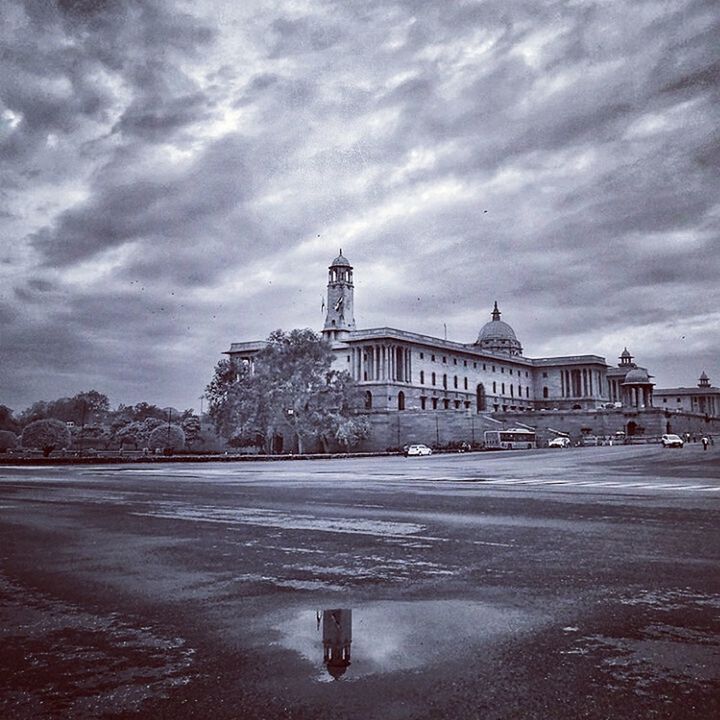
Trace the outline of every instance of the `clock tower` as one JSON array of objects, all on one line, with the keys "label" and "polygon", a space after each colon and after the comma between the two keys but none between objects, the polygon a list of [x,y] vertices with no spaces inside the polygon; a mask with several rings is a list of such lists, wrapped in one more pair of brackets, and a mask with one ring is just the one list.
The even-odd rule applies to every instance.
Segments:
[{"label": "clock tower", "polygon": [[342,340],[349,331],[355,330],[354,309],[354,302],[353,269],[349,262],[342,254],[340,249],[340,254],[334,259],[329,267],[329,272],[327,290],[327,310],[324,324],[323,333],[328,340]]}]

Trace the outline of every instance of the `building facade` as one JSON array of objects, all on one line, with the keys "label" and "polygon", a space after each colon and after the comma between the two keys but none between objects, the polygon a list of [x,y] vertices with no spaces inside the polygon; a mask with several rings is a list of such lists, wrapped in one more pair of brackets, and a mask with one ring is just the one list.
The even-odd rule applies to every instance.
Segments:
[{"label": "building facade", "polygon": [[[685,411],[714,413],[720,411],[720,391],[701,378],[700,388],[679,392],[672,389],[657,391],[646,368],[637,365],[627,348],[623,349],[618,366],[612,367],[600,355],[588,354],[541,358],[527,357],[512,327],[502,317],[496,301],[488,322],[483,325],[475,342],[463,343],[389,327],[357,328],[354,316],[354,296],[353,267],[341,251],[328,268],[326,312],[322,333],[331,345],[336,358],[334,368],[347,371],[363,390],[365,411],[372,416],[406,413],[407,426],[433,428],[426,418],[441,413],[443,428],[456,428],[452,432],[475,437],[477,421],[453,420],[448,415],[488,418],[501,417],[507,425],[507,415],[515,413],[518,417],[537,412],[590,412],[624,410],[636,413],[650,410],[659,396],[664,408],[677,397]],[[264,345],[262,341],[233,343],[227,355],[251,364],[254,356]],[[402,422],[377,418],[377,424],[393,435],[400,445]],[[441,423],[436,418],[433,425],[439,438]]]},{"label": "building facade", "polygon": [[692,388],[680,387],[673,388],[655,389],[654,396],[657,407],[667,410],[695,413],[712,417],[720,416],[720,389],[711,385],[710,380],[703,370],[698,381],[697,387]]}]

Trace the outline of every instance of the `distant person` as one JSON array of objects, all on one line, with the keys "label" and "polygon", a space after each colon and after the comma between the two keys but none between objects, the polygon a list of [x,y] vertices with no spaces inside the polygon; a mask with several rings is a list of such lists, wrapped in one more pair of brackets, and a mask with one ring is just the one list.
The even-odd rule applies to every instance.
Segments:
[{"label": "distant person", "polygon": [[707,437],[705,436],[702,437],[702,442],[704,451],[707,451],[709,443],[709,441]]}]

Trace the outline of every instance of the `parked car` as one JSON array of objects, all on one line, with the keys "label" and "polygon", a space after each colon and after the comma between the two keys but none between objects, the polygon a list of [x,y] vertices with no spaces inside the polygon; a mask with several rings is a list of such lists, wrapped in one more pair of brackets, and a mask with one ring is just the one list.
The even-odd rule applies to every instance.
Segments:
[{"label": "parked car", "polygon": [[426,445],[422,444],[412,444],[414,445],[409,445],[406,452],[406,456],[417,456],[432,455],[432,449]]},{"label": "parked car", "polygon": [[548,447],[553,448],[565,448],[570,446],[570,440],[568,437],[564,437],[560,436],[562,437],[557,437],[548,442]]},{"label": "parked car", "polygon": [[673,447],[677,447],[681,448],[684,446],[684,442],[681,437],[675,434],[663,434],[661,438],[661,442],[664,448]]}]

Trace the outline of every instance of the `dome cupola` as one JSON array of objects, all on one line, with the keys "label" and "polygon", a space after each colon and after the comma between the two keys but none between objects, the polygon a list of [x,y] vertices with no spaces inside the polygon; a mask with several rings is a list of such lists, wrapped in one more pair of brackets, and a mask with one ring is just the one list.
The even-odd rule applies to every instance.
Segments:
[{"label": "dome cupola", "polygon": [[622,384],[625,385],[642,385],[651,383],[650,376],[645,368],[635,367],[627,373]]},{"label": "dome cupola", "polygon": [[516,336],[512,327],[508,324],[500,319],[501,313],[495,300],[493,311],[491,314],[491,321],[485,324],[481,329],[477,339],[475,345],[487,350],[491,352],[505,354],[513,356],[518,356],[522,354],[522,347]]}]

